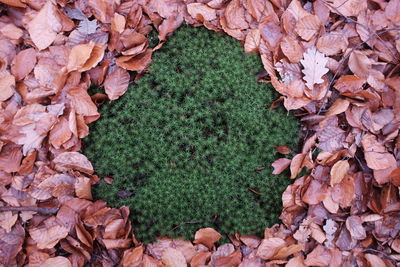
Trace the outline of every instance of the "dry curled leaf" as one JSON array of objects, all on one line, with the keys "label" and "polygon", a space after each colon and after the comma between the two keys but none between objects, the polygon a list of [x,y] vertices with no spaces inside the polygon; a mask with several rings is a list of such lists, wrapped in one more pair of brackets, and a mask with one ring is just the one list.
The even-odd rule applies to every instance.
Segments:
[{"label": "dry curled leaf", "polygon": [[291,161],[290,159],[285,158],[281,158],[272,163],[272,166],[274,169],[275,170],[271,173],[276,175],[281,173],[290,165]]}]

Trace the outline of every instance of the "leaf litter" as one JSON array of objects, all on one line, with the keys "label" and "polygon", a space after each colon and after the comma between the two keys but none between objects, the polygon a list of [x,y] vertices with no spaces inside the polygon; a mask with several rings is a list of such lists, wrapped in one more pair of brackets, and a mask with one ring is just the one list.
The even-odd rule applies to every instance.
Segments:
[{"label": "leaf litter", "polygon": [[[399,214],[400,106],[400,5],[398,0],[380,1],[353,0],[279,1],[240,0],[224,1],[182,1],[178,0],[120,1],[108,0],[42,1],[0,0],[0,134],[0,261],[6,266],[56,266],[114,266],[297,266],[395,266],[400,260]],[[104,201],[91,201],[91,186],[99,181],[90,162],[80,153],[81,139],[89,134],[88,124],[100,118],[98,107],[105,99],[116,100],[125,93],[130,82],[137,80],[151,63],[151,56],[182,23],[205,27],[216,32],[223,32],[241,41],[247,53],[259,52],[269,80],[280,94],[285,108],[296,111],[304,125],[303,149],[290,160],[278,159],[273,165],[277,174],[289,167],[293,181],[283,193],[282,224],[265,229],[264,237],[242,236],[238,233],[230,237],[232,244],[214,245],[222,237],[212,228],[201,229],[195,233],[193,242],[161,238],[146,247],[136,240],[127,207],[109,208]],[[88,96],[88,88],[92,82],[105,88],[105,95]],[[151,49],[147,37],[153,28],[158,29],[160,43]],[[277,151],[282,154],[290,153],[283,144],[277,144]],[[303,169],[309,170],[308,174],[298,177]],[[110,184],[114,180],[110,177],[104,177]]]}]

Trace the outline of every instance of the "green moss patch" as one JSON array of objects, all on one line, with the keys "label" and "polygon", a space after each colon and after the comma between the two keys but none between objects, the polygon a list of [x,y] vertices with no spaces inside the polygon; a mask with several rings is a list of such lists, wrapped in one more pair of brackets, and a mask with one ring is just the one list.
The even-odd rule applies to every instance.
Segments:
[{"label": "green moss patch", "polygon": [[132,85],[123,97],[102,106],[101,110],[102,118],[90,126],[90,135],[84,141],[84,152],[92,162],[99,176],[113,176],[114,182],[111,186],[102,181],[94,189],[96,198],[103,199],[113,206],[128,205],[131,209],[138,239],[145,242],[153,240],[157,236],[164,236],[192,238],[196,230],[203,227],[213,227],[222,234],[239,232],[243,234],[261,234],[264,228],[276,223],[281,210],[281,195],[290,181],[287,174],[272,175],[271,163],[281,156],[275,150],[275,145],[288,145],[292,147],[297,143],[299,130],[297,121],[282,110],[268,110],[269,106],[278,96],[270,85],[258,83],[255,75],[263,68],[257,54],[245,55],[240,44],[231,38],[214,33],[205,29],[182,26],[160,50],[154,53],[152,65],[138,84]]}]

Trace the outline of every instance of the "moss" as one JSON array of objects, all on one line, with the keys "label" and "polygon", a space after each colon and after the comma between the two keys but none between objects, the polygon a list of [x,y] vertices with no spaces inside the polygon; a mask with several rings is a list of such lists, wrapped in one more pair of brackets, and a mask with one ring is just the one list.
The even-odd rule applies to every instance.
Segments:
[{"label": "moss", "polygon": [[[146,75],[136,84],[131,86],[125,95],[118,100],[101,107],[102,118],[90,126],[90,135],[84,141],[84,152],[93,163],[96,170],[100,176],[112,176],[115,182],[110,186],[102,182],[94,187],[95,197],[104,199],[112,206],[128,205],[131,209],[138,239],[147,242],[158,236],[165,236],[192,238],[196,230],[202,227],[213,227],[223,234],[239,232],[243,234],[261,234],[264,228],[276,222],[281,210],[281,195],[290,181],[287,173],[277,176],[272,174],[271,163],[279,157],[274,149],[275,145],[289,145],[293,148],[298,143],[298,122],[281,110],[270,111],[268,107],[278,96],[270,85],[258,83],[255,75],[263,68],[257,54],[245,55],[239,43],[231,38],[214,33],[202,28],[183,26],[172,35],[163,48],[154,54],[153,62]],[[265,166],[265,170],[255,170],[261,166]]]}]

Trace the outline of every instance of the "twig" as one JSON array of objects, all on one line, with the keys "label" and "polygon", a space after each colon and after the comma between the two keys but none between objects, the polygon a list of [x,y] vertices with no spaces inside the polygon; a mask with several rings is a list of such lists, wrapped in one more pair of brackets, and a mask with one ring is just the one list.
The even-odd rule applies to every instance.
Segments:
[{"label": "twig", "polygon": [[27,206],[17,207],[7,206],[4,206],[0,207],[0,212],[11,211],[15,211],[19,212],[24,211],[31,211],[39,213],[45,215],[51,215],[57,213],[57,212],[59,209],[60,208],[50,207],[45,207]]}]

